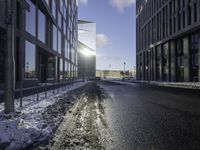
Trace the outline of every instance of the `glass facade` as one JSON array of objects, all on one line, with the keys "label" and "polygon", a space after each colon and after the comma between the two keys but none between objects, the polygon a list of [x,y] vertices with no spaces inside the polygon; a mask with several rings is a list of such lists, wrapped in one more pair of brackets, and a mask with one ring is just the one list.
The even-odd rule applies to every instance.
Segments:
[{"label": "glass facade", "polygon": [[33,35],[34,37],[36,34],[36,8],[34,4],[33,4],[31,0],[26,0],[27,2],[30,6],[30,12],[26,11],[26,31]]},{"label": "glass facade", "polygon": [[[73,69],[77,67],[76,59],[77,49],[77,32],[78,23],[77,18],[78,12],[76,2],[77,1],[71,0],[25,0],[30,6],[30,11],[25,11],[25,15],[21,9],[21,4],[15,0],[17,9],[16,18],[16,24],[17,28],[15,28],[17,34],[15,34],[16,38],[15,54],[17,71],[16,72],[16,81],[25,80],[25,82],[33,83],[34,85],[39,82],[44,82],[48,81],[55,82],[59,82],[59,79],[67,78],[69,77],[73,78],[75,76],[70,76],[70,71],[75,71],[69,67],[74,65]],[[0,43],[0,66],[1,70],[4,66],[4,52],[2,49],[2,43]],[[4,73],[0,71],[0,81],[3,81]],[[2,33],[0,27],[0,42],[1,42]],[[26,31],[24,36],[22,34]],[[71,56],[71,50],[73,51]]]},{"label": "glass facade", "polygon": [[[85,78],[92,78],[96,76],[96,23],[91,22],[83,20],[80,20],[78,23],[78,53],[80,54],[77,54],[74,50],[70,51],[72,52],[71,56],[71,60],[76,64],[78,63],[79,71],[78,75],[82,77],[85,76]],[[77,66],[73,66],[74,70],[73,74],[76,75]],[[76,45],[76,42],[74,41],[73,45]],[[80,56],[77,56],[78,55]]]},{"label": "glass facade", "polygon": [[25,78],[36,78],[36,56],[35,58],[36,52],[35,45],[27,41],[26,40],[25,47]]},{"label": "glass facade", "polygon": [[[137,80],[150,80],[145,77],[149,72],[145,68],[146,63],[144,63],[145,58],[147,53],[150,48],[151,50],[151,55],[149,64],[150,68],[151,81],[157,80],[160,81],[183,82],[193,82],[200,81],[200,73],[199,69],[200,63],[199,61],[200,57],[199,53],[200,45],[199,46],[200,38],[200,33],[199,29],[200,17],[199,13],[200,8],[200,4],[198,0],[136,0],[136,35],[137,39],[136,43],[137,63]],[[161,54],[158,54],[158,47],[161,51]],[[164,45],[168,42],[168,48]],[[140,71],[141,64],[143,69]],[[140,59],[140,55],[142,55],[142,59]],[[158,78],[156,77],[161,76]]]}]

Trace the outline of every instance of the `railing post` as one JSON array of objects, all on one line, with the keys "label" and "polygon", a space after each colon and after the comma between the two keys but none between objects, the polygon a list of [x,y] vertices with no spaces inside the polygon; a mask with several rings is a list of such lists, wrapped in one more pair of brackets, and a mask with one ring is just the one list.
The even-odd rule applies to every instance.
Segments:
[{"label": "railing post", "polygon": [[39,101],[39,86],[38,84],[36,91],[37,89],[37,101]]},{"label": "railing post", "polygon": [[54,91],[55,86],[55,82],[53,82],[53,96],[55,93],[55,89]]},{"label": "railing post", "polygon": [[69,92],[70,84],[70,80],[68,79],[67,83],[68,81],[68,90]]},{"label": "railing post", "polygon": [[60,86],[58,82],[57,85],[58,86],[57,89],[57,93],[59,93],[59,87],[60,89],[59,85]]},{"label": "railing post", "polygon": [[20,107],[24,106],[23,105],[23,81],[21,81],[20,84]]},{"label": "railing post", "polygon": [[64,84],[64,88],[66,92],[66,79],[65,77]]},{"label": "railing post", "polygon": [[47,98],[47,81],[45,81],[45,98]]},{"label": "railing post", "polygon": [[63,82],[63,78],[62,80],[62,85],[61,83],[62,89],[62,91],[64,91],[63,84],[64,86]]}]

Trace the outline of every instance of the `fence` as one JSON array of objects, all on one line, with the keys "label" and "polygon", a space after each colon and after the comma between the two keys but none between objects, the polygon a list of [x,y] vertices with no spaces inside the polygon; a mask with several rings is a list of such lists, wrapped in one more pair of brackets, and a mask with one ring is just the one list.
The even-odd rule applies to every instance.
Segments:
[{"label": "fence", "polygon": [[[64,91],[68,90],[75,85],[73,84],[79,82],[84,81],[79,78],[75,78],[77,79],[68,79],[60,83],[50,82],[40,83],[36,86],[27,88],[24,88],[23,83],[22,81],[20,84],[20,88],[16,89],[15,92],[15,99],[19,99],[20,101],[20,107],[23,107],[23,98],[26,97],[33,95],[36,95],[37,102],[38,100],[39,102],[40,94],[43,94],[45,99],[46,98],[48,97],[48,92],[51,91],[52,91],[53,95],[62,91]],[[1,96],[2,99],[4,97],[4,93],[2,93]]]}]

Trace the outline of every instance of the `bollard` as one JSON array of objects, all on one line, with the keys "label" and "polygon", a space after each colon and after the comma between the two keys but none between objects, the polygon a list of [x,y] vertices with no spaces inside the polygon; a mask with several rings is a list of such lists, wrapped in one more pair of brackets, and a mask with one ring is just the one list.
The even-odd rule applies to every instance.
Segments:
[{"label": "bollard", "polygon": [[20,84],[20,107],[24,106],[23,105],[23,81],[21,81]]}]

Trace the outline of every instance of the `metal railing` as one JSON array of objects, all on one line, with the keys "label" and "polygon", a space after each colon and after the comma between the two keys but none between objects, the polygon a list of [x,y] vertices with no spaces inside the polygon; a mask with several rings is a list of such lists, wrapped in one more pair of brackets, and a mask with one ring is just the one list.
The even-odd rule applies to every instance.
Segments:
[{"label": "metal railing", "polygon": [[[54,82],[50,82],[46,81],[45,83],[38,83],[38,85],[31,87],[24,87],[24,83],[22,82],[19,83],[19,88],[15,90],[15,99],[18,99],[19,101],[19,106],[22,107],[23,107],[23,102],[24,98],[30,96],[35,95],[36,97],[36,101],[42,100],[41,98],[40,100],[41,94],[44,98],[48,98],[48,92],[52,91],[51,92],[52,94],[50,96],[60,93],[60,92],[69,91],[74,85],[76,83],[83,81],[81,78],[72,78],[68,79],[65,79],[58,83]],[[4,94],[0,96],[3,98],[4,96]]]}]

